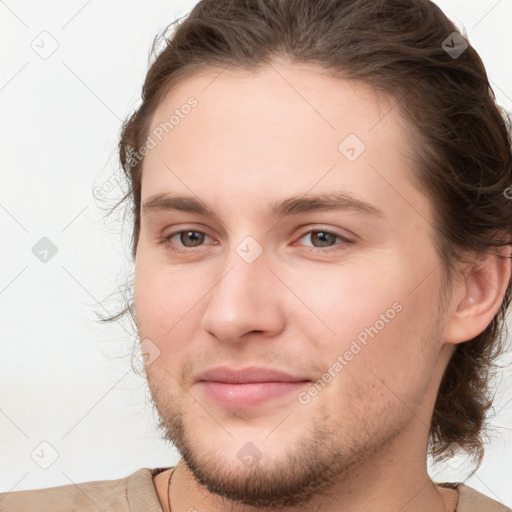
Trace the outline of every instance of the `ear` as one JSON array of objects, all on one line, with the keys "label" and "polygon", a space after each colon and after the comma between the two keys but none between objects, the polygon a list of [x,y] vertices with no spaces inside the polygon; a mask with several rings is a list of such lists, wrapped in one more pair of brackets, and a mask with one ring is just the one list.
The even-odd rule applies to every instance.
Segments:
[{"label": "ear", "polygon": [[451,308],[445,325],[444,336],[445,342],[455,344],[470,340],[484,331],[500,308],[507,286],[510,282],[512,257],[511,252],[512,246],[508,245],[492,249],[478,258],[473,262],[465,265],[460,278],[453,284]]}]

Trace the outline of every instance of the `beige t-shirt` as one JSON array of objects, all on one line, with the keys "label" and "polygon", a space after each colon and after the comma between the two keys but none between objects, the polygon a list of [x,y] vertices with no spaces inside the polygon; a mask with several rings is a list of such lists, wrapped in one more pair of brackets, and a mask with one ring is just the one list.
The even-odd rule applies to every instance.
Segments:
[{"label": "beige t-shirt", "polygon": [[[94,481],[77,484],[72,484],[43,489],[17,491],[6,493],[0,493],[0,512],[97,512],[101,511],[116,512],[163,512],[153,482],[153,478],[156,474],[171,468],[158,468],[152,469],[142,468],[134,473],[124,478],[113,480]],[[452,487],[458,485],[459,495],[459,500],[456,512],[512,512],[512,510],[462,483],[443,483],[439,485]]]}]

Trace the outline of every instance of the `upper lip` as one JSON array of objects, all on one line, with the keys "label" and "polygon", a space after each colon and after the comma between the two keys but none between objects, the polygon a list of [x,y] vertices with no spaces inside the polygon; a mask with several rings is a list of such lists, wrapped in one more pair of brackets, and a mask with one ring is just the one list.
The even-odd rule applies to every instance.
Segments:
[{"label": "upper lip", "polygon": [[280,370],[269,368],[252,366],[243,368],[232,368],[225,366],[220,366],[212,368],[200,373],[197,377],[197,381],[211,381],[229,383],[245,383],[268,382],[300,382],[310,380],[304,377],[292,375],[286,372]]}]

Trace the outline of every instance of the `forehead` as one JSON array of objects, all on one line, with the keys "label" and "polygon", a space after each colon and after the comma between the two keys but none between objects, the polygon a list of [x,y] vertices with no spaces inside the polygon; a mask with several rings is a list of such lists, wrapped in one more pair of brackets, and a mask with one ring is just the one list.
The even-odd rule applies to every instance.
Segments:
[{"label": "forehead", "polygon": [[213,200],[240,194],[269,201],[312,190],[322,192],[341,188],[383,208],[395,205],[400,195],[408,202],[425,201],[425,197],[412,186],[410,171],[412,165],[407,126],[396,107],[396,99],[376,93],[364,83],[336,78],[315,67],[278,62],[255,71],[211,69],[184,79],[169,91],[156,110],[151,121],[149,135],[155,139],[156,145],[145,158],[142,184],[144,197],[167,191],[208,191]]},{"label": "forehead", "polygon": [[[200,125],[212,135],[212,128],[220,135],[235,131],[245,136],[248,131],[254,135],[257,131],[260,138],[267,134],[269,138],[274,136],[273,128],[280,128],[280,141],[304,133],[309,138],[318,130],[322,136],[331,136],[334,142],[349,129],[363,139],[378,138],[384,130],[397,123],[401,125],[403,121],[394,107],[397,103],[395,98],[377,92],[364,82],[337,78],[312,65],[297,64],[278,61],[272,64],[254,70],[210,68],[180,81],[166,94],[158,106],[151,121],[151,128],[155,129],[170,119],[173,113],[185,109],[192,97],[198,104],[185,116],[196,119],[194,130]],[[187,126],[181,120],[171,130],[175,132],[181,132],[186,136]],[[382,130],[374,130],[378,124]],[[204,134],[196,131],[196,137]]]}]

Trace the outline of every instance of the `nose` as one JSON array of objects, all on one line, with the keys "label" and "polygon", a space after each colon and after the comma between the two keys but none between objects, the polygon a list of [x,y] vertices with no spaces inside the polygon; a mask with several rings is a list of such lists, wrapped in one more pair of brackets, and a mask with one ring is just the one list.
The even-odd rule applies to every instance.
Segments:
[{"label": "nose", "polygon": [[219,340],[228,343],[235,343],[246,340],[249,333],[259,333],[259,337],[274,337],[284,329],[285,323],[283,286],[268,267],[264,253],[251,263],[245,261],[234,251],[226,260],[215,277],[213,287],[206,298],[207,304],[201,323],[204,330]]}]

